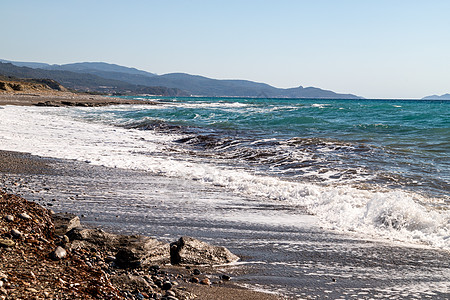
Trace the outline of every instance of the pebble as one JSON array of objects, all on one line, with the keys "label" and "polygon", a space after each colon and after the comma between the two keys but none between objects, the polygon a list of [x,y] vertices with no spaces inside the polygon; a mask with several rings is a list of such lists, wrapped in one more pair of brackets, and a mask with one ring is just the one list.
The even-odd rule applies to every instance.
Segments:
[{"label": "pebble", "polygon": [[174,291],[168,290],[166,292],[166,296],[176,296],[176,293]]},{"label": "pebble", "polygon": [[14,229],[11,230],[11,235],[15,238],[21,238],[23,235],[23,233],[18,230]]},{"label": "pebble", "polygon": [[164,282],[161,288],[163,290],[170,290],[172,288],[172,284],[170,282],[166,281],[167,282]]},{"label": "pebble", "polygon": [[231,276],[225,274],[224,273],[221,277],[222,280],[227,281],[231,280]]},{"label": "pebble", "polygon": [[194,269],[193,272],[194,275],[200,275],[201,273],[202,272],[198,269]]},{"label": "pebble", "polygon": [[15,221],[14,220],[14,217],[11,215],[7,215],[4,217],[6,221],[11,222]]},{"label": "pebble", "polygon": [[31,219],[31,216],[29,215],[25,212],[23,213],[22,213],[18,216],[21,218],[27,220]]},{"label": "pebble", "polygon": [[67,254],[66,250],[63,248],[59,246],[58,246],[53,253],[53,258],[59,260],[59,259],[63,259]]},{"label": "pebble", "polygon": [[112,255],[108,256],[105,258],[106,263],[107,262],[112,262],[116,260],[116,257],[114,256],[110,256]]},{"label": "pebble", "polygon": [[190,282],[194,283],[198,283],[199,281],[200,280],[196,277],[192,277],[190,280]]},{"label": "pebble", "polygon": [[201,279],[200,284],[205,285],[210,285],[211,283],[209,279],[207,278],[206,278],[202,280]]},{"label": "pebble", "polygon": [[13,247],[15,244],[15,242],[9,239],[0,239],[0,247]]}]

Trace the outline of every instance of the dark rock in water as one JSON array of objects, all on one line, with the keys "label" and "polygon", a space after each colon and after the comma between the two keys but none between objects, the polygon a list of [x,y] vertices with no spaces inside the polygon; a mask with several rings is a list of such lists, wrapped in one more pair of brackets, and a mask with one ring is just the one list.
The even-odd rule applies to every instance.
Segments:
[{"label": "dark rock in water", "polygon": [[69,213],[57,213],[53,215],[52,216],[52,220],[54,224],[55,229],[55,233],[58,235],[64,235],[68,232],[74,228],[79,227],[81,226],[79,217],[73,214]]},{"label": "dark rock in water", "polygon": [[238,261],[239,257],[230,252],[226,247],[212,246],[207,243],[191,237],[181,237],[179,240],[170,244],[170,260],[173,265],[181,264],[202,265],[209,265],[224,264]]},{"label": "dark rock in water", "polygon": [[67,253],[65,249],[59,246],[58,246],[52,254],[52,258],[56,260],[58,260],[62,259],[67,256]]}]

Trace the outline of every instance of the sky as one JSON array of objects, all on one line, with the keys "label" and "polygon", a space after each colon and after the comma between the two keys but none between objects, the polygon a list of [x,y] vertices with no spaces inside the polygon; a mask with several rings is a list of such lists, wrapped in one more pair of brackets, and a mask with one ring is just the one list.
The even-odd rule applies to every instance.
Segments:
[{"label": "sky", "polygon": [[131,0],[125,1],[105,0],[38,0],[0,0],[1,8],[0,26],[4,29],[0,41],[0,59],[61,64],[77,62],[100,61],[132,67],[158,74],[180,72],[220,79],[243,79],[265,83],[281,88],[311,86],[343,93],[351,93],[367,98],[386,98],[413,99],[435,94],[450,93],[450,0],[308,0],[238,0],[183,0]]}]

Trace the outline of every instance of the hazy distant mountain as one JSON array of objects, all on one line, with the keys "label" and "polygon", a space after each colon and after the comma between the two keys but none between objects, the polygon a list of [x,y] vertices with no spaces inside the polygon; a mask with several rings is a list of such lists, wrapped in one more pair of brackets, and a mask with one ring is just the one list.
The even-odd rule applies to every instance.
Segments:
[{"label": "hazy distant mountain", "polygon": [[175,88],[170,88],[158,86],[152,86],[138,85],[118,80],[110,79],[91,74],[59,70],[50,70],[38,68],[22,67],[8,63],[0,63],[0,75],[18,78],[51,79],[58,82],[67,88],[79,91],[88,92],[97,92],[113,94],[145,94],[169,96],[188,96],[188,93]]},{"label": "hazy distant mountain", "polygon": [[[244,80],[223,80],[213,79],[201,76],[182,73],[174,73],[162,75],[158,75],[133,68],[99,62],[85,63],[77,63],[61,65],[53,65],[37,63],[14,62],[6,61],[15,65],[56,72],[71,72],[72,81],[60,73],[52,73],[52,76],[59,76],[60,80],[53,77],[47,77],[59,81],[65,86],[83,90],[83,84],[88,84],[90,89],[94,89],[93,83],[97,83],[102,86],[114,86],[121,87],[128,84],[151,87],[163,87],[185,91],[191,95],[216,97],[249,97],[272,98],[336,98],[355,99],[362,98],[351,94],[339,94],[332,91],[311,87],[303,88],[302,86],[294,88],[282,89],[274,87],[264,83],[260,83]],[[93,82],[86,82],[78,76],[73,77],[73,73],[85,74],[87,76],[96,76]],[[101,80],[99,78],[114,80],[114,82],[100,84]],[[90,77],[86,77],[87,81]]]},{"label": "hazy distant mountain", "polygon": [[440,96],[438,95],[433,95],[422,98],[422,100],[450,100],[450,94],[445,94]]}]

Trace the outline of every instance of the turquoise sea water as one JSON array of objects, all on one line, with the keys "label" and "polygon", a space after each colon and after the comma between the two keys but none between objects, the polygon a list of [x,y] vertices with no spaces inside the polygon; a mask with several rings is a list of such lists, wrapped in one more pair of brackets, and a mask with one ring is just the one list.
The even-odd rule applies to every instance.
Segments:
[{"label": "turquoise sea water", "polygon": [[288,180],[303,180],[333,184],[345,182],[357,184],[373,184],[383,187],[396,187],[407,189],[448,200],[450,187],[450,101],[353,100],[201,98],[164,98],[146,97],[161,103],[153,108],[110,112],[109,119],[128,127],[188,134],[187,138],[178,141],[179,145],[194,155],[218,158],[224,163],[242,166],[266,174],[283,177]]}]

